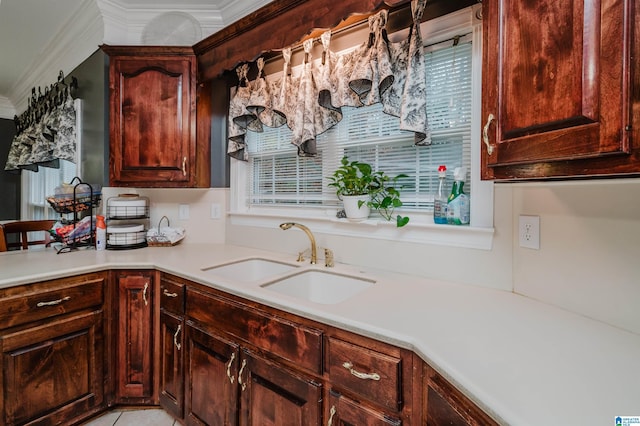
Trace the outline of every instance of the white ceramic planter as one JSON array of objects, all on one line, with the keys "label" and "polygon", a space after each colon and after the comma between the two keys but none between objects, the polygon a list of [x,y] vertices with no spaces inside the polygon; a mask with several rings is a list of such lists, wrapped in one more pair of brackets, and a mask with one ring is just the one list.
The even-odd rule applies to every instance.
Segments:
[{"label": "white ceramic planter", "polygon": [[[366,203],[370,199],[369,195],[347,196],[342,195],[342,199],[344,208],[348,220],[353,221],[363,221],[367,219],[370,213],[370,207]],[[365,201],[359,208],[359,201]]]}]

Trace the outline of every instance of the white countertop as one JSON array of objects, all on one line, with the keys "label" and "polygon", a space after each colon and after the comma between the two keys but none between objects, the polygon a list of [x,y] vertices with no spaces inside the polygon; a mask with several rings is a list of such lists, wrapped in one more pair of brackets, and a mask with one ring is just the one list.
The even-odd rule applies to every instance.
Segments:
[{"label": "white countertop", "polygon": [[324,305],[297,299],[260,287],[259,283],[225,282],[200,269],[249,257],[260,257],[294,263],[291,255],[225,245],[182,244],[177,246],[118,251],[81,250],[58,255],[53,249],[0,253],[0,288],[105,269],[154,268],[303,316],[413,350],[492,416],[504,424],[537,426],[542,425],[613,425],[615,416],[640,416],[640,336],[512,293],[339,264],[332,270],[374,279],[375,284],[352,298],[334,305]]}]

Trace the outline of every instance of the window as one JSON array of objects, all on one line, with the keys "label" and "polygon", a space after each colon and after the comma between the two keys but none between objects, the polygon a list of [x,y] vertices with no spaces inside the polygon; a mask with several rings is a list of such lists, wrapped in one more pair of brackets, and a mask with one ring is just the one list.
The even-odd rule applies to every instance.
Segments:
[{"label": "window", "polygon": [[64,182],[69,183],[76,175],[76,164],[64,160],[60,160],[60,169],[40,167],[38,172],[27,171],[23,171],[22,175],[23,199],[22,220],[57,219],[59,214],[54,211],[46,200],[47,196],[54,194],[55,188]]},{"label": "window", "polygon": [[[474,18],[474,8],[469,8],[423,24],[423,37],[426,47],[428,95],[428,118],[432,133],[432,146],[420,147],[413,146],[413,133],[399,131],[397,118],[384,114],[380,104],[359,108],[343,108],[343,121],[317,138],[318,155],[312,158],[298,157],[296,148],[290,144],[291,132],[287,127],[265,128],[263,133],[247,132],[247,145],[250,160],[246,163],[232,159],[231,206],[232,224],[274,226],[275,218],[292,217],[308,222],[315,221],[314,227],[322,232],[399,240],[424,242],[489,249],[493,233],[493,186],[491,182],[482,182],[479,177],[480,146],[481,23]],[[401,182],[403,186],[401,197],[404,204],[401,214],[411,216],[411,223],[406,232],[395,230],[393,224],[385,228],[383,222],[372,220],[370,224],[385,229],[372,232],[372,227],[338,221],[334,216],[341,205],[327,179],[338,166],[340,160],[345,154],[352,160],[366,161],[391,176],[403,173],[409,176]],[[466,166],[469,171],[465,183],[465,192],[471,195],[471,227],[434,226],[432,218],[433,198],[438,183],[437,172],[439,164],[446,164],[448,171],[448,188],[452,185],[454,167]],[[463,34],[455,47],[451,41],[440,42]]]},{"label": "window", "polygon": [[[413,133],[399,130],[399,118],[383,113],[381,104],[357,108],[343,108],[344,115],[341,122],[317,138],[318,157],[298,157],[296,148],[290,144],[292,133],[286,126],[278,128],[265,128],[262,133],[247,132],[247,144],[249,152],[249,203],[253,205],[279,205],[336,206],[340,203],[326,178],[337,168],[342,157],[370,163],[377,170],[383,170],[391,177],[402,173],[410,176],[401,181],[403,209],[432,210],[433,198],[438,182],[438,166],[445,163],[449,170],[448,188],[452,183],[453,168],[463,166],[470,171],[470,162],[472,47],[469,36],[468,41],[451,47],[451,42],[432,47],[426,56],[427,78],[428,117],[432,132],[432,145],[427,147],[415,147]],[[471,188],[467,184],[465,192],[470,193]]]},{"label": "window", "polygon": [[47,196],[54,194],[55,188],[63,183],[70,183],[74,177],[81,175],[81,167],[79,161],[81,157],[83,127],[82,126],[82,112],[83,104],[82,99],[74,99],[74,106],[76,113],[76,163],[64,160],[59,160],[60,165],[59,169],[43,167],[39,167],[39,172],[34,172],[26,170],[22,172],[21,185],[21,220],[57,219],[60,215],[54,211],[46,200]]}]

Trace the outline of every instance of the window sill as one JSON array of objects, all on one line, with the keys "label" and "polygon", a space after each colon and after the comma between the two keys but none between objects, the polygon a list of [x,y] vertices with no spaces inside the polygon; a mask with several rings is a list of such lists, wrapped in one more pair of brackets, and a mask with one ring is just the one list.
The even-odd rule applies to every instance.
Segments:
[{"label": "window sill", "polygon": [[494,236],[494,228],[469,226],[437,225],[426,221],[426,214],[416,218],[415,215],[411,215],[411,222],[403,228],[397,228],[394,222],[389,222],[373,218],[360,222],[351,222],[346,219],[339,219],[334,217],[305,215],[304,219],[281,214],[269,213],[247,213],[231,212],[229,216],[231,225],[262,227],[276,229],[280,223],[287,221],[299,221],[308,226],[315,232],[324,234],[395,241],[400,242],[438,245],[485,250],[491,250]]}]

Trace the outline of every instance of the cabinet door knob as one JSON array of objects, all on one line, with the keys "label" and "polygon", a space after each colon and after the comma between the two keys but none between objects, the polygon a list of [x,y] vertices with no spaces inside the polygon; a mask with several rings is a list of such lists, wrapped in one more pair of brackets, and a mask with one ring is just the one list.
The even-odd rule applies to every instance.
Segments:
[{"label": "cabinet door knob", "polygon": [[63,298],[50,301],[38,302],[36,306],[39,307],[52,306],[61,304],[62,302],[70,300],[70,296],[67,296]]},{"label": "cabinet door knob", "polygon": [[234,382],[234,377],[235,376],[231,375],[231,366],[232,366],[235,359],[235,352],[232,352],[229,362],[227,363],[227,367],[226,372],[231,384],[235,383]]},{"label": "cabinet door knob", "polygon": [[178,337],[181,330],[181,324],[179,324],[175,333],[173,337],[173,341],[178,351],[181,350],[181,345],[178,341]]},{"label": "cabinet door knob", "polygon": [[379,381],[381,376],[377,373],[363,373],[358,371],[353,368],[353,364],[348,361],[343,363],[343,367],[348,370],[354,376],[360,379],[367,380],[372,380]]},{"label": "cabinet door knob", "polygon": [[184,177],[185,176],[186,178],[187,174],[186,169],[187,157],[183,157],[182,168],[182,172]]},{"label": "cabinet door knob", "polygon": [[488,155],[492,155],[494,150],[494,146],[490,144],[488,132],[490,125],[492,121],[495,121],[495,117],[493,113],[490,113],[488,117],[487,121],[483,129],[483,141],[486,146]]},{"label": "cabinet door knob", "polygon": [[149,282],[145,282],[145,284],[143,290],[143,299],[145,306],[148,306],[147,293],[149,284],[147,283]]}]

